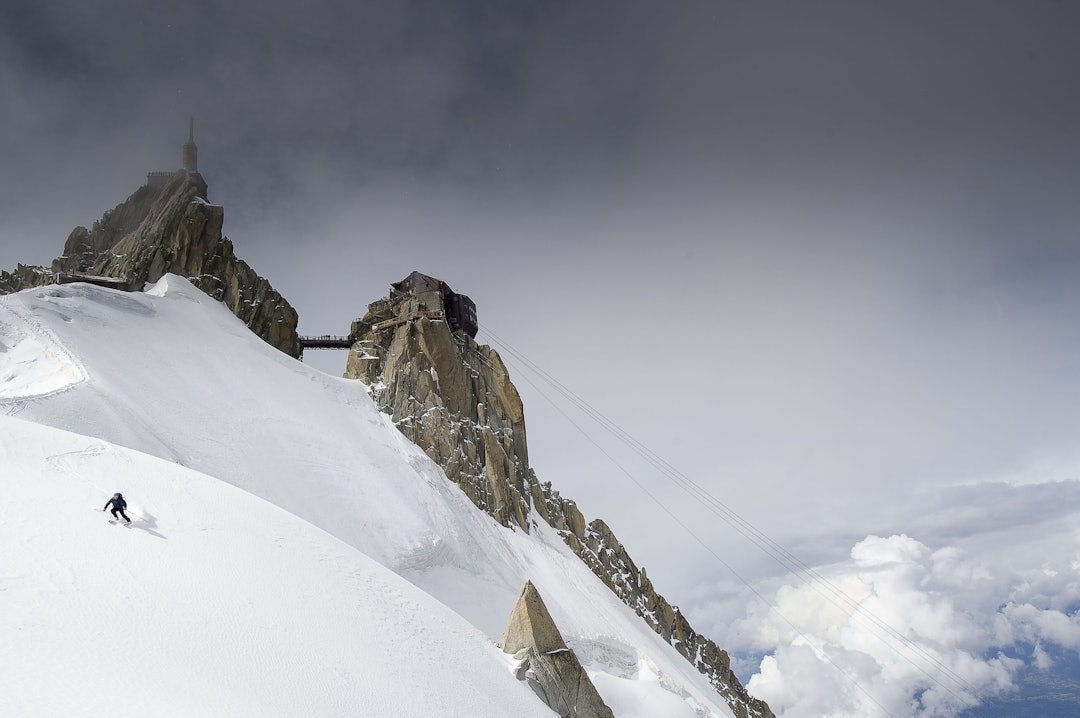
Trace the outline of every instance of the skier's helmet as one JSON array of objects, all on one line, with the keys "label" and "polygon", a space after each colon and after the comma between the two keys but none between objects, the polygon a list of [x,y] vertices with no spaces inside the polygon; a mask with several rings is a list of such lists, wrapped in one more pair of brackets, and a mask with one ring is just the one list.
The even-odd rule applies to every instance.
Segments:
[{"label": "skier's helmet", "polygon": [[120,496],[122,495],[118,492],[113,494],[114,498],[122,497]]}]

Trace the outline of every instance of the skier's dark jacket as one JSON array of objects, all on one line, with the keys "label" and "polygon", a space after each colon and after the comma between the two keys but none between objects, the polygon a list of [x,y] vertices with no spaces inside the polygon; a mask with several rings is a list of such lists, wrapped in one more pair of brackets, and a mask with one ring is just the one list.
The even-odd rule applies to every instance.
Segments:
[{"label": "skier's dark jacket", "polygon": [[118,510],[122,511],[126,508],[127,504],[125,499],[121,496],[113,496],[105,505],[104,510],[108,510],[111,503]]}]

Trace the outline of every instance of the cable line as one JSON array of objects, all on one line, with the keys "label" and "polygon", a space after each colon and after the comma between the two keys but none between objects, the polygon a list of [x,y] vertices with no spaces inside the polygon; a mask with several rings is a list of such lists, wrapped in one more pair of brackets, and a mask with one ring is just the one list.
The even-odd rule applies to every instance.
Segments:
[{"label": "cable line", "polygon": [[846,679],[869,700],[879,707],[890,718],[895,718],[891,712],[874,698],[856,679],[829,657],[823,645],[817,645],[813,639],[805,634],[781,611],[777,605],[766,598],[746,579],[740,574],[697,534],[597,442],[538,386],[524,374],[523,379],[537,390],[540,395],[546,400],[576,429],[652,500],[657,506],[694,539],[761,601],[771,609],[827,663]]},{"label": "cable line", "polygon": [[[481,331],[510,356],[539,377],[562,396],[678,486],[694,499],[799,580],[835,607],[869,622],[870,633],[934,683],[959,700],[963,698],[926,669],[925,664],[930,665],[959,689],[977,697],[979,693],[972,685],[933,654],[900,632],[741,516],[734,510],[624,430],[561,382],[534,363],[485,326]],[[623,467],[531,380],[522,376],[591,443],[598,449],[655,503],[723,565],[756,596],[772,609],[804,639],[808,640],[778,609],[773,603],[767,600],[631,474]],[[898,642],[913,655],[906,655],[896,646],[886,640],[886,636]],[[844,674],[821,649],[820,654],[832,665]]]}]

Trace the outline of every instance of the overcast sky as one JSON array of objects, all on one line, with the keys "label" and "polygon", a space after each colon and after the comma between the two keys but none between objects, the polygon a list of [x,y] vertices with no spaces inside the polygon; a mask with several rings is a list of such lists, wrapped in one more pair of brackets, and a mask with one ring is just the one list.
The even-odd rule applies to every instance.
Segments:
[{"label": "overcast sky", "polygon": [[[988,592],[987,624],[1023,572],[1042,567],[1063,577],[1053,608],[1076,624],[1080,443],[1080,42],[1080,5],[1067,2],[521,2],[148,2],[4,0],[0,16],[0,267],[51,262],[74,225],[88,225],[139,187],[147,171],[178,168],[189,116],[195,116],[199,164],[238,253],[297,306],[303,333],[346,333],[351,319],[413,269],[440,277],[477,302],[483,342],[505,341],[801,558],[846,576],[896,547],[866,539],[907,533],[902,554],[931,573],[935,551],[964,549],[975,563],[997,551],[1003,533],[1035,542],[1056,525],[1059,565],[1002,568]],[[552,392],[504,352],[525,402],[534,468],[592,516],[604,516],[666,594],[713,634],[749,655],[774,652],[781,667],[798,652],[778,634],[730,627],[763,611],[724,600],[744,590],[716,553],[747,579],[785,583],[785,573],[652,469],[571,414],[665,505],[657,506],[543,398]],[[337,374],[345,356],[328,353],[308,361]],[[783,694],[765,667],[758,685],[779,703]],[[669,511],[694,528],[707,550],[673,521]],[[791,714],[825,708],[790,702]]]}]

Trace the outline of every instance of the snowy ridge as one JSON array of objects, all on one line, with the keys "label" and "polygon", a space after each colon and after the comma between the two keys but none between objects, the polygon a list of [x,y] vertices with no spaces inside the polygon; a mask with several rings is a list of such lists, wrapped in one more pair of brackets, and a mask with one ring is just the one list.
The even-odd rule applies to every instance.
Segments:
[{"label": "snowy ridge", "polygon": [[[185,544],[215,533],[236,546],[229,562],[214,568],[236,581],[256,564],[280,583],[252,574],[259,595],[282,595],[318,579],[334,595],[363,590],[350,578],[367,557],[406,579],[486,636],[489,649],[501,634],[524,580],[535,583],[569,644],[577,653],[617,716],[730,716],[730,710],[702,677],[603,586],[550,528],[542,525],[530,535],[505,529],[480,512],[417,447],[407,441],[375,407],[361,384],[320,374],[263,343],[226,309],[181,278],[170,275],[142,295],[80,285],[35,289],[0,298],[0,307],[16,307],[0,331],[0,343],[24,330],[17,317],[29,317],[45,326],[83,366],[87,379],[63,392],[25,401],[19,418],[88,436],[70,448],[41,447],[37,476],[66,475],[66,468],[95,466],[96,486],[58,485],[53,490],[58,521],[104,523],[87,509],[115,490],[123,491],[137,511],[155,523],[129,529],[111,526],[95,549],[107,552],[113,540],[141,539],[150,544]],[[329,575],[292,579],[296,557],[284,568],[277,566],[281,533],[260,528],[263,522],[297,521],[280,508],[319,528],[297,531],[318,555],[334,555],[316,562],[338,566]],[[257,500],[226,486],[211,495],[179,486],[218,479],[278,506],[273,515],[250,520],[234,514],[232,503],[245,508]],[[260,634],[272,637],[295,632],[293,611],[273,609],[261,617]],[[463,663],[453,646],[463,634],[456,629],[436,641],[439,666]],[[26,610],[27,595],[0,591],[0,611]],[[409,622],[391,605],[384,627],[388,635]],[[445,715],[529,714],[471,706]],[[445,667],[427,667],[429,682],[458,681]],[[115,471],[129,461],[156,476],[151,484],[137,480],[140,471]],[[92,597],[109,591],[109,583],[79,582]],[[184,624],[197,619],[173,607],[165,615]],[[19,529],[4,535],[4,547],[22,546]],[[341,714],[328,712],[271,710],[261,715]],[[406,683],[387,681],[381,690],[396,695]],[[148,469],[148,459],[118,446],[165,460]],[[14,404],[15,395],[0,395],[0,411]],[[351,628],[334,631],[341,642],[350,639]],[[65,498],[76,486],[83,492],[77,502]],[[205,501],[216,504],[200,526]],[[511,682],[507,695],[521,687],[503,665]],[[230,601],[249,600],[237,586]],[[319,661],[320,643],[305,648]],[[14,451],[7,431],[0,446]],[[124,554],[122,565],[144,557]],[[48,433],[38,443],[50,444],[57,437]],[[8,370],[8,360],[0,353],[0,370]],[[200,472],[198,482],[180,467]],[[37,575],[38,592],[49,580]],[[340,570],[347,548],[349,569]]]}]

